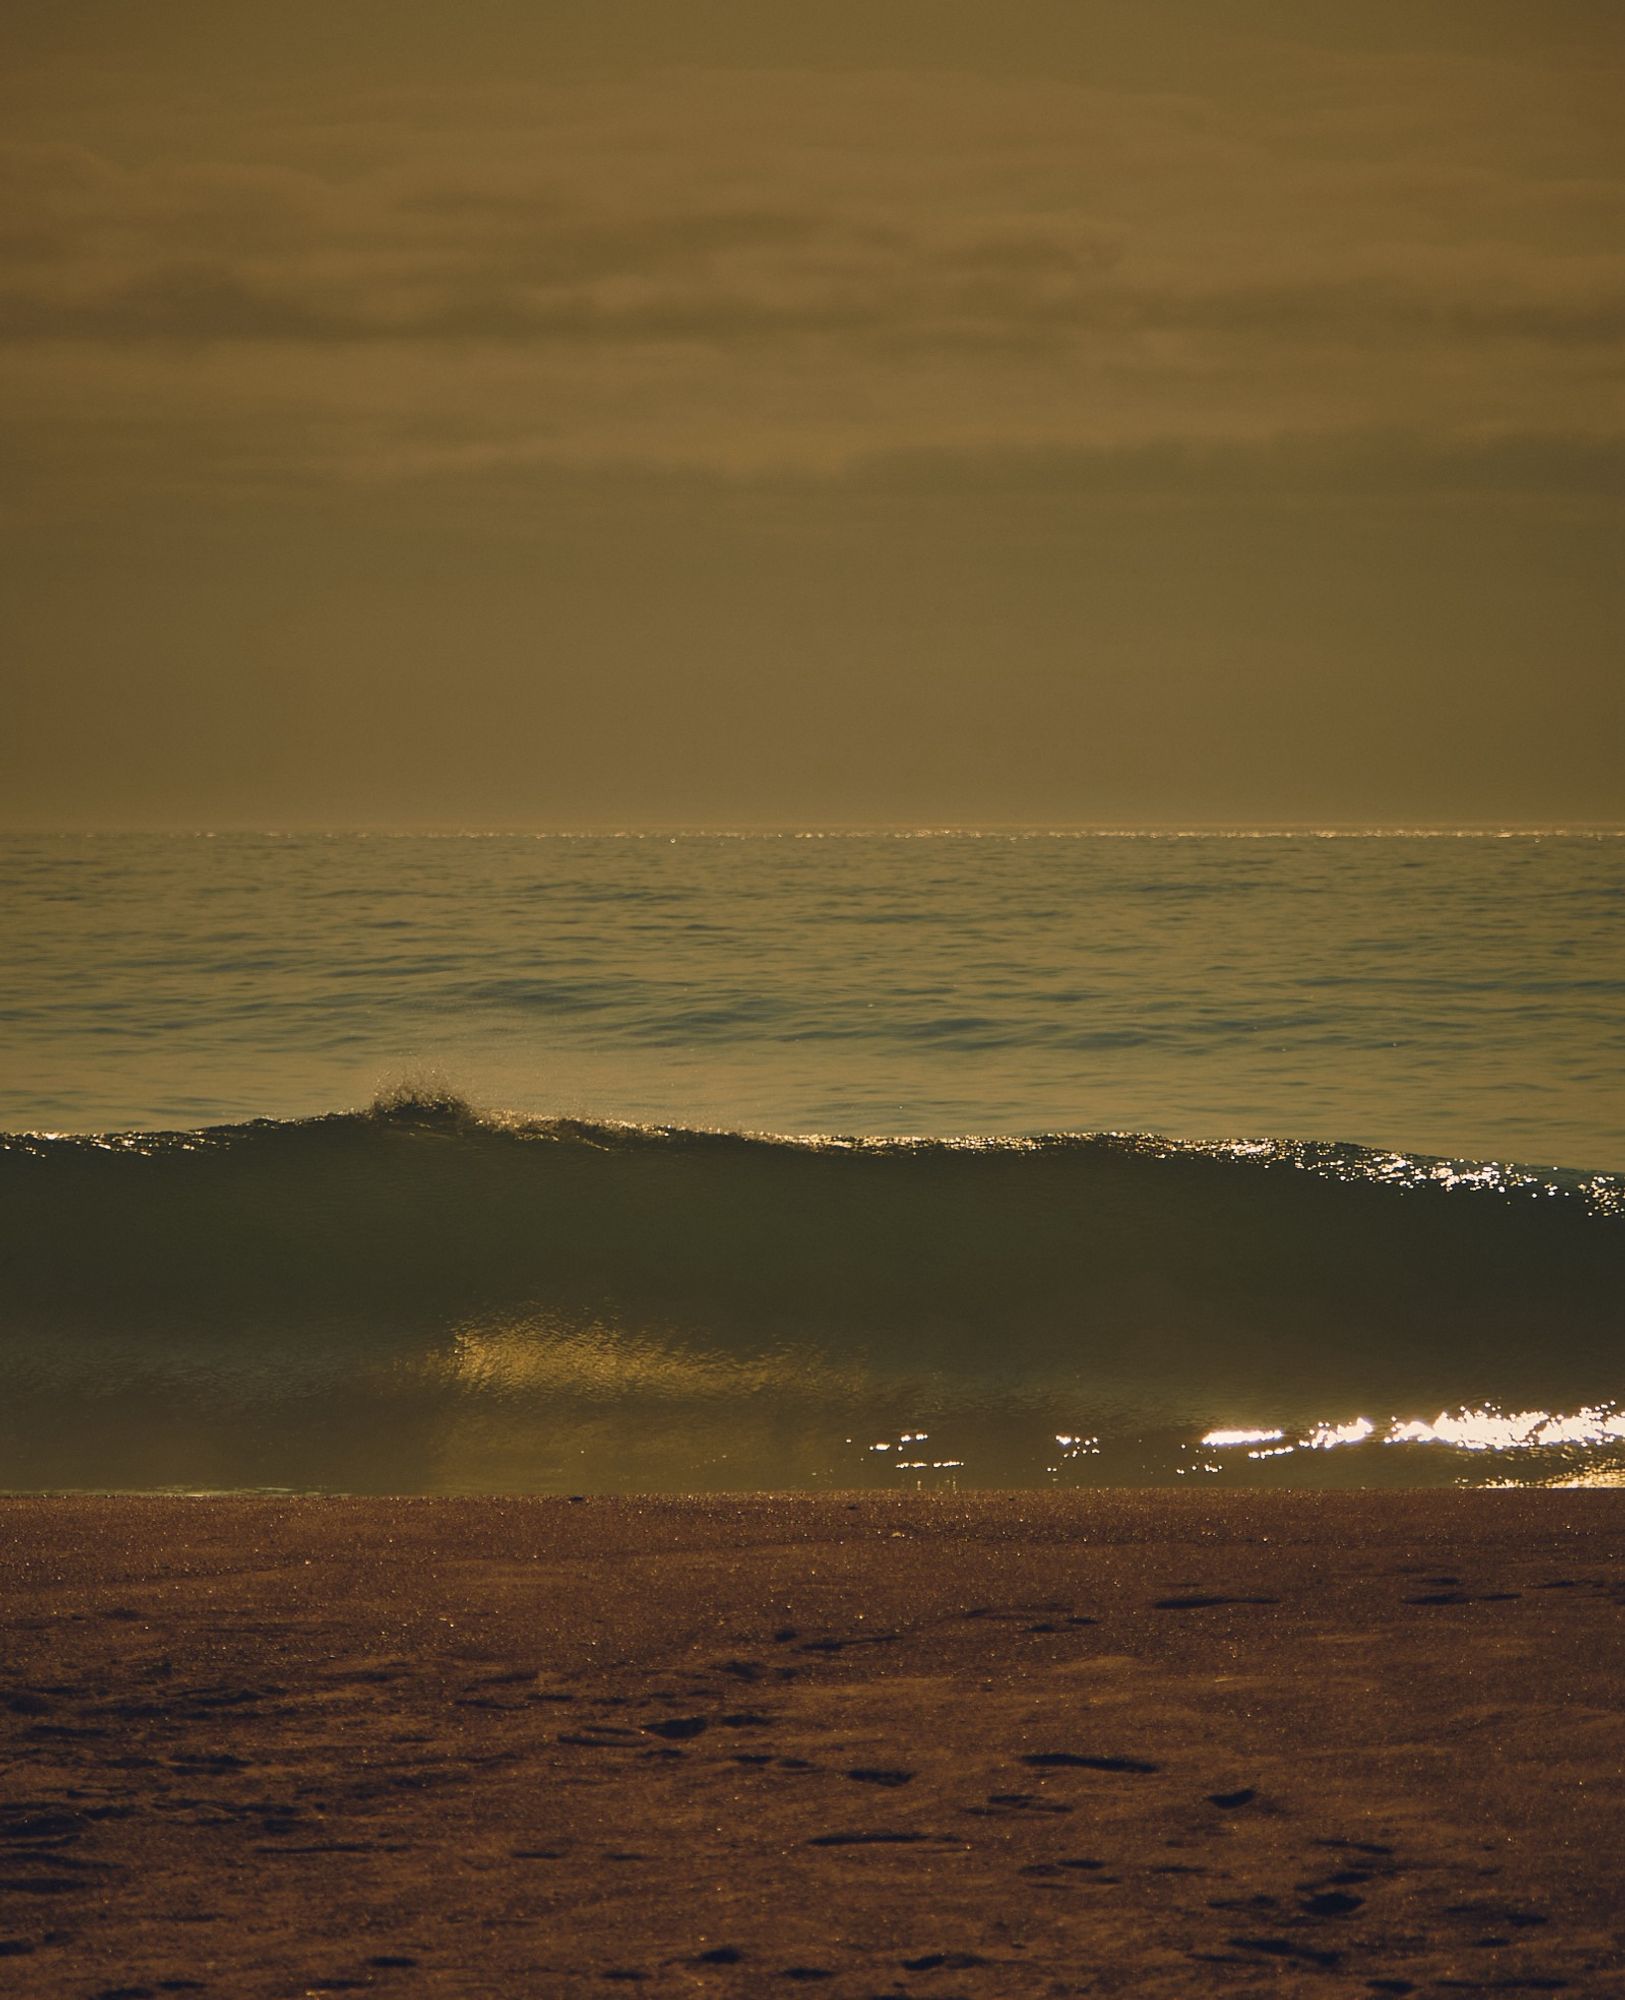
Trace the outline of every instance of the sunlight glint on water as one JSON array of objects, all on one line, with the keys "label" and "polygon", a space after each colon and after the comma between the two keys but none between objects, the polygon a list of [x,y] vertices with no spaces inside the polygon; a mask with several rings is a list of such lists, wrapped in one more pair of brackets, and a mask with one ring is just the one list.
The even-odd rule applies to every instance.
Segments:
[{"label": "sunlight glint on water", "polygon": [[[4,844],[7,979],[0,1001],[0,1485],[447,1491],[1132,1483],[1354,1484],[1619,1478],[1625,1465],[1625,1177],[1625,843],[1617,839],[1614,838],[41,839]],[[1038,1132],[1103,1130],[1169,1137],[1036,1140]],[[812,1143],[749,1141],[748,1130],[826,1135]]]}]

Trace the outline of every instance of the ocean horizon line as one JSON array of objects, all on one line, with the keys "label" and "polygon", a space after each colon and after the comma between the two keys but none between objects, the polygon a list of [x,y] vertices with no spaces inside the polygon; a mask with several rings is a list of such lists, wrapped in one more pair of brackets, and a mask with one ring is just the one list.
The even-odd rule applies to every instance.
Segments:
[{"label": "ocean horizon line", "polygon": [[521,823],[284,821],[195,824],[20,825],[0,828],[0,840],[98,839],[629,839],[1402,839],[1625,838],[1625,822],[1576,820],[1386,821],[1346,820],[1294,821],[904,822],[577,822],[543,825]]}]

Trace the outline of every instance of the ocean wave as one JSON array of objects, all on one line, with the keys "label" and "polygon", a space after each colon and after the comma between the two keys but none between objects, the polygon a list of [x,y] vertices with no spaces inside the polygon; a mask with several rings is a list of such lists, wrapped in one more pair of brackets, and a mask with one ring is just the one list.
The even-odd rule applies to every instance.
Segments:
[{"label": "ocean wave", "polygon": [[[1125,1479],[1228,1472],[1255,1480],[1335,1461],[1360,1482],[1428,1449],[1542,1476],[1619,1457],[1625,1179],[1273,1139],[1190,1144],[1128,1133],[997,1139],[801,1138],[482,1113],[453,1095],[407,1090],[358,1112],[177,1131],[0,1139],[0,1351],[11,1392],[0,1418],[0,1485],[206,1482],[544,1487],[584,1481],[600,1460],[636,1484],[809,1483],[808,1465],[895,1476]],[[929,1432],[950,1441],[889,1459],[873,1441]],[[1227,1431],[1278,1434],[1231,1451]]]},{"label": "ocean wave", "polygon": [[1619,1338],[1625,1178],[1281,1140],[1177,1142],[1139,1134],[1053,1135],[1014,1139],[801,1138],[482,1113],[455,1095],[404,1089],[359,1112],[172,1132],[0,1139],[0,1293],[8,1316],[205,1317],[218,1328],[316,1306],[393,1322],[521,1303],[616,1305],[635,1318],[741,1332],[754,1327],[902,1341],[916,1334],[998,1342],[1001,1353],[1040,1339],[1080,1348],[1241,1355],[1371,1353],[1601,1352]]}]

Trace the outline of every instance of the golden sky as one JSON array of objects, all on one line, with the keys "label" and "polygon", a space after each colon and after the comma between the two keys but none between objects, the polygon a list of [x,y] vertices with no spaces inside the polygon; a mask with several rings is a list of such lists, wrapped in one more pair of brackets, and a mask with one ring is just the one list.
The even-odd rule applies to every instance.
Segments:
[{"label": "golden sky", "polygon": [[13,824],[652,824],[1610,820],[1625,817],[1620,511],[1625,255],[1625,12],[1612,0],[1107,0],[821,0],[529,0],[281,0],[274,8],[174,0],[12,0],[0,36],[0,589],[10,726],[0,734],[0,815]]}]

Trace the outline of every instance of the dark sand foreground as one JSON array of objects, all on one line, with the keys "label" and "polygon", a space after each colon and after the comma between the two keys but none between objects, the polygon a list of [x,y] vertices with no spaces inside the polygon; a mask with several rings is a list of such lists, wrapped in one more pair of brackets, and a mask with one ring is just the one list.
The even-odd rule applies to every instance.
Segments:
[{"label": "dark sand foreground", "polygon": [[0,1989],[21,1996],[531,1995],[951,1995],[1625,1992],[1621,1614],[1625,1492],[1246,1495],[1129,1494],[530,1501],[19,1500],[0,1502],[5,1618],[0,1701]]}]

